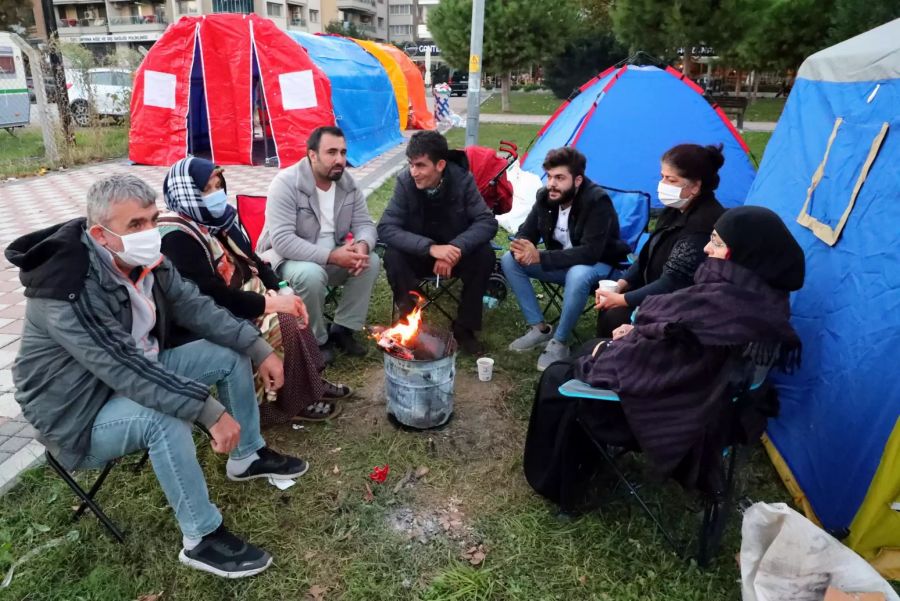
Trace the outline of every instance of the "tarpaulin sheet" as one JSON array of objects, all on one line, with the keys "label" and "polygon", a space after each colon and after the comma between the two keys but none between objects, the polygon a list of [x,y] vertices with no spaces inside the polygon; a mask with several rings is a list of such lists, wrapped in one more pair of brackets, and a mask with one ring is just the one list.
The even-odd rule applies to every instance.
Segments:
[{"label": "tarpaulin sheet", "polygon": [[410,109],[407,81],[400,66],[392,56],[386,52],[383,45],[371,41],[352,39],[376,58],[384,69],[393,87],[399,115],[400,128],[406,131]]},{"label": "tarpaulin sheet", "polygon": [[385,51],[392,56],[401,68],[407,81],[407,87],[410,104],[410,111],[408,129],[432,130],[436,127],[434,116],[428,108],[423,77],[417,65],[403,52],[391,44],[379,44]]}]

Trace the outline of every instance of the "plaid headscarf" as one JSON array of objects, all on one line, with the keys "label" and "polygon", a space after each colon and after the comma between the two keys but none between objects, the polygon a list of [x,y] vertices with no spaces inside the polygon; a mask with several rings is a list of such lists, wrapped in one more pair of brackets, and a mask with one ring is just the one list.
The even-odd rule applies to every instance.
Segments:
[{"label": "plaid headscarf", "polygon": [[[195,164],[205,160],[188,157],[178,161],[170,168],[163,185],[165,202],[168,209],[184,216],[206,227],[213,236],[222,231],[228,232],[235,224],[237,214],[235,209],[230,205],[226,206],[225,211],[221,217],[215,217],[210,213],[203,200],[202,192],[206,185],[206,181],[198,182],[191,174],[192,167],[200,166]],[[202,172],[211,174],[212,170],[207,168]]]}]

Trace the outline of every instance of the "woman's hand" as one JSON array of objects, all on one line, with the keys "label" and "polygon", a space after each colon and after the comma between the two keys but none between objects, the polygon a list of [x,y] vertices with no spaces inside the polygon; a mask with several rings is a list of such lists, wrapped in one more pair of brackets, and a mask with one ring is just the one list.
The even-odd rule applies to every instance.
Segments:
[{"label": "woman's hand", "polygon": [[266,294],[265,313],[286,313],[294,316],[300,318],[301,326],[305,327],[309,321],[306,307],[301,298],[296,295],[272,295]]},{"label": "woman's hand", "polygon": [[617,340],[625,336],[633,330],[634,326],[630,324],[624,324],[613,330],[612,335],[613,340]]},{"label": "woman's hand", "polygon": [[598,289],[595,294],[595,310],[606,310],[618,307],[628,307],[624,294],[605,291]]},{"label": "woman's hand", "polygon": [[630,287],[629,283],[623,279],[619,279],[617,282],[617,293],[624,293],[628,291]]}]

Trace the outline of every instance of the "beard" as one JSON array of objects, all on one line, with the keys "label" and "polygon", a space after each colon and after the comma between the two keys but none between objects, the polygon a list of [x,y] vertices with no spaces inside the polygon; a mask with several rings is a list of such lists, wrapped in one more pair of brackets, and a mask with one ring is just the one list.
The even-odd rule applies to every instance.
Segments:
[{"label": "beard", "polygon": [[326,177],[331,181],[335,182],[339,181],[344,173],[344,168],[334,168],[328,172]]},{"label": "beard", "polygon": [[565,204],[571,202],[574,198],[577,193],[577,186],[572,186],[572,187],[560,192],[560,197],[555,200],[549,197],[548,194],[548,199],[551,204]]}]

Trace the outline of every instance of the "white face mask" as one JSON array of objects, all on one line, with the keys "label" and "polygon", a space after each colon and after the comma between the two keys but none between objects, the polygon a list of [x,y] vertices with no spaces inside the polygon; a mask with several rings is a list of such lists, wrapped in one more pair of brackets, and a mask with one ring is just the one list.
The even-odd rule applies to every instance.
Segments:
[{"label": "white face mask", "polygon": [[122,261],[128,265],[135,266],[149,266],[159,259],[161,252],[161,235],[159,229],[155,227],[138,232],[125,235],[120,235],[104,227],[106,231],[115,236],[119,237],[122,242],[124,250],[117,252],[106,247]]},{"label": "white face mask", "polygon": [[220,218],[225,212],[227,204],[227,195],[224,189],[219,189],[202,197],[203,202],[210,213],[214,218]]},{"label": "white face mask", "polygon": [[681,194],[684,188],[660,181],[658,185],[658,197],[660,201],[664,206],[678,209],[684,207],[690,200],[690,198],[681,198]]}]

